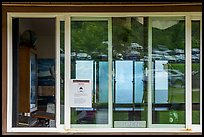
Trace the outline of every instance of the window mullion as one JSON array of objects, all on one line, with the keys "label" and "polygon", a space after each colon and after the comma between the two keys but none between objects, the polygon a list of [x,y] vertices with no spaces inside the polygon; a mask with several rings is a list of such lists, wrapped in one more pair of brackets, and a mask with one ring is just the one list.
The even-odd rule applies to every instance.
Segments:
[{"label": "window mullion", "polygon": [[186,106],[185,104],[186,110],[186,129],[189,130],[191,129],[192,125],[192,77],[191,72],[192,74],[192,67],[191,69],[192,64],[191,59],[192,61],[191,56],[191,16],[189,15],[187,15],[185,19],[185,41],[186,45],[185,43],[186,48],[185,53],[186,51],[186,56],[185,73],[186,78],[185,76],[185,83],[186,81],[185,86],[186,84],[185,89],[186,92],[185,96],[185,100]]},{"label": "window mullion", "polygon": [[200,18],[200,77],[201,75],[200,80],[200,124],[202,127],[202,18]]},{"label": "window mullion", "polygon": [[108,21],[108,77],[109,75],[108,79],[109,83],[108,81],[108,122],[110,127],[113,127],[113,103],[112,98],[113,100],[112,93],[112,79],[113,73],[112,69],[113,71],[112,66],[112,18],[109,18]]},{"label": "window mullion", "polygon": [[147,92],[148,96],[148,113],[147,111],[148,115],[147,122],[148,123],[147,127],[151,127],[152,123],[152,78],[153,80],[152,75],[152,19],[153,18],[149,17],[148,22],[148,92],[147,90],[148,94]]},{"label": "window mullion", "polygon": [[66,71],[65,72],[65,89],[64,96],[65,106],[64,111],[65,109],[64,114],[65,112],[64,117],[65,122],[64,120],[65,129],[70,129],[71,121],[71,110],[69,101],[70,95],[70,78],[71,78],[70,74],[71,66],[70,67],[71,63],[71,60],[69,55],[71,54],[71,37],[70,39],[71,31],[71,23],[70,16],[66,16],[65,23],[65,70],[68,70]]}]

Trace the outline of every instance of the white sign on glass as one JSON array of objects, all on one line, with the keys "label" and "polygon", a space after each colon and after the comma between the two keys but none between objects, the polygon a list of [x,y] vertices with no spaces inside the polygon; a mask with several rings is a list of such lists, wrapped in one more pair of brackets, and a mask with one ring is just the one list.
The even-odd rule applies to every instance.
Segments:
[{"label": "white sign on glass", "polygon": [[71,82],[70,100],[70,106],[73,107],[92,107],[92,86],[90,80],[86,80],[72,79]]}]

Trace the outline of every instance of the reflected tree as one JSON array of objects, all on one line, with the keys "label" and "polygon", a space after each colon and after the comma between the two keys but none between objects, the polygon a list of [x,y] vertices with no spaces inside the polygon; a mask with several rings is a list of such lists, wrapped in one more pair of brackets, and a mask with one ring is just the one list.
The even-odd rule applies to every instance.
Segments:
[{"label": "reflected tree", "polygon": [[87,21],[73,21],[71,24],[72,31],[71,32],[72,37],[71,38],[71,50],[76,53],[75,56],[77,56],[77,53],[87,53],[87,54],[92,56],[92,58],[94,58],[98,55],[103,55],[103,54],[107,55],[107,50],[105,50],[104,46],[107,46],[108,37],[108,33],[107,22]]}]

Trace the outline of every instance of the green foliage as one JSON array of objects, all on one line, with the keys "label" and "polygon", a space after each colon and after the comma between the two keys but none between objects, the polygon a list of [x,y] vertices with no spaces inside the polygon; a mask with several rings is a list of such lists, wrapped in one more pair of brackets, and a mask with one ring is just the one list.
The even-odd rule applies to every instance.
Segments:
[{"label": "green foliage", "polygon": [[120,53],[124,55],[125,53],[128,49],[129,46],[130,48],[131,43],[138,43],[140,45],[144,46],[144,34],[143,29],[144,31],[144,25],[140,23],[135,19],[137,18],[131,18],[131,20],[129,26],[125,23],[127,23],[127,18],[113,18],[113,27],[112,25],[113,30],[112,32],[113,38],[112,43],[113,41],[113,56],[114,56],[118,53]]},{"label": "green foliage", "polygon": [[[71,48],[72,52],[77,52],[75,53],[84,52],[90,55],[95,52],[99,53],[100,54],[107,54],[107,44],[103,42],[109,41],[108,40],[108,33],[107,22],[103,22],[91,21],[92,22],[86,21],[72,21],[71,26]],[[106,48],[103,47],[106,46]]]},{"label": "green foliage", "polygon": [[169,63],[168,66],[169,70],[170,69],[178,70],[184,74],[185,74],[185,64],[181,63]]},{"label": "green foliage", "polygon": [[198,21],[193,21],[192,24],[192,47],[195,48],[199,48],[200,46],[200,22]]},{"label": "green foliage", "polygon": [[[93,21],[72,21],[71,26],[71,44],[72,52],[83,52],[91,54],[93,53],[102,54],[107,54],[107,48],[103,47],[108,45],[102,42],[108,41],[108,26],[106,21],[99,21],[101,22]],[[140,45],[144,46],[144,37],[147,37],[146,31],[144,34],[144,24],[139,23],[136,18],[131,17],[131,29],[124,25],[124,22],[120,22],[123,18],[118,21],[117,22],[118,18],[113,18],[113,22],[112,29],[113,27],[112,35],[113,49],[114,53],[124,53],[128,46],[132,43],[137,43]],[[153,32],[152,39],[153,43],[152,44],[154,48],[159,48],[160,45],[164,45],[167,49],[177,49],[175,48],[184,49],[185,47],[185,21],[179,21],[179,23],[173,26],[166,29],[162,30],[155,28],[153,28]],[[193,22],[192,27],[192,45],[194,48],[198,48],[200,44],[200,26],[199,22]],[[61,25],[61,35],[64,35],[64,25]],[[64,40],[60,38],[63,48],[64,46]]]},{"label": "green foliage", "polygon": [[180,49],[184,49],[185,45],[185,22],[183,21],[179,21],[179,23],[175,25],[173,25],[173,26],[166,29],[162,30],[155,28],[153,28],[153,32],[152,36],[153,46],[155,48],[160,48],[157,46],[162,45],[163,45],[167,48],[171,50],[178,48]]}]

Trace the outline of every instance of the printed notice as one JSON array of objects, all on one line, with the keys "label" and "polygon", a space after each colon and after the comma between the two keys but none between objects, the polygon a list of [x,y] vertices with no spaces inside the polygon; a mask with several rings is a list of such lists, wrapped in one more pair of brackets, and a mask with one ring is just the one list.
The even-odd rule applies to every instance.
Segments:
[{"label": "printed notice", "polygon": [[86,80],[72,79],[71,82],[70,100],[70,106],[73,107],[92,107],[92,86],[90,80]]}]

